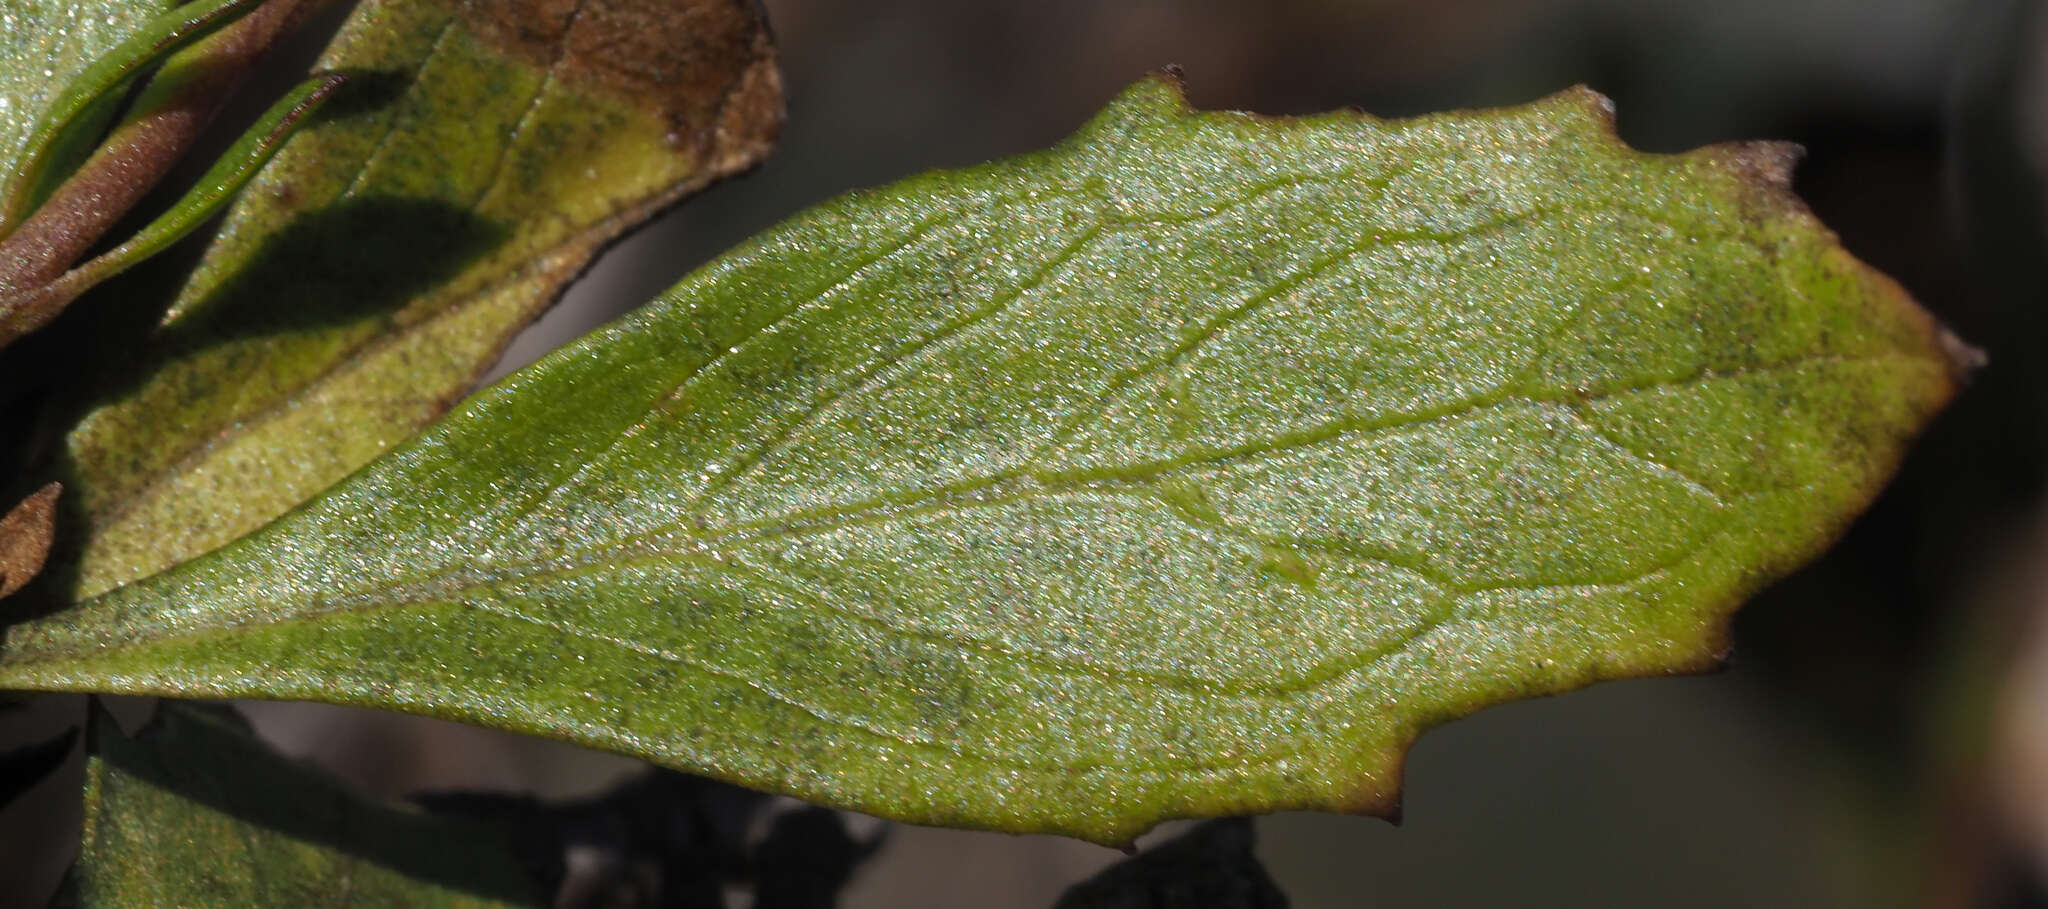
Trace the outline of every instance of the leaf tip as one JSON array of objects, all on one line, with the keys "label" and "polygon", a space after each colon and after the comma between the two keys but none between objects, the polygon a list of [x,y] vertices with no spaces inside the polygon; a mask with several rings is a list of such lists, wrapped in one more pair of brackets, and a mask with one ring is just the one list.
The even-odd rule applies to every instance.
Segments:
[{"label": "leaf tip", "polygon": [[1346,815],[1378,817],[1398,827],[1403,821],[1403,788],[1408,758],[1421,734],[1431,723],[1408,728],[1398,735],[1391,748],[1370,751],[1358,757],[1351,766],[1371,769],[1350,777],[1349,783],[1336,789],[1331,800],[1314,808]]},{"label": "leaf tip", "polygon": [[1738,195],[1761,219],[1776,216],[1791,216],[1816,228],[1825,229],[1793,190],[1793,179],[1797,164],[1805,154],[1804,147],[1796,143],[1780,141],[1751,140],[1719,143],[1700,148],[1685,154],[1731,176],[1741,190]]},{"label": "leaf tip", "polygon": [[1806,152],[1804,147],[1796,143],[1781,141],[1744,141],[1715,146],[1725,162],[1752,183],[1790,192],[1795,168]]},{"label": "leaf tip", "polygon": [[1569,87],[1554,95],[1553,99],[1563,104],[1574,107],[1592,118],[1609,133],[1613,134],[1617,108],[1615,102],[1603,93],[1581,83]]},{"label": "leaf tip", "polygon": [[1598,144],[1613,147],[1627,147],[1616,131],[1616,105],[1608,96],[1583,84],[1577,84],[1550,94],[1530,104],[1495,109],[1489,113],[1518,117],[1530,117],[1556,125],[1563,125],[1567,131]]},{"label": "leaf tip", "polygon": [[[1849,277],[1879,310],[1890,314],[1900,330],[1896,337],[1901,351],[1938,366],[1943,371],[1940,380],[1927,383],[1922,388],[1922,420],[1929,418],[1971,382],[1976,372],[1990,361],[1985,351],[1964,340],[1917,301],[1911,292],[1890,276],[1868,265],[1834,240],[1830,231],[1831,245],[1828,250],[1834,273]],[[1794,211],[1807,218],[1812,217],[1801,201],[1788,192],[1783,194]]]},{"label": "leaf tip", "polygon": [[1950,368],[1953,379],[1959,384],[1966,382],[1972,378],[1977,371],[1988,365],[1989,357],[1986,351],[1967,342],[1944,325],[1936,324],[1935,329],[1937,334],[1935,342],[1944,355]]},{"label": "leaf tip", "polygon": [[0,518],[0,597],[6,597],[18,591],[40,572],[50,550],[56,521],[56,503],[63,489],[61,483],[51,482],[26,498]]},{"label": "leaf tip", "polygon": [[1366,786],[1353,791],[1339,808],[1340,813],[1357,816],[1378,817],[1396,826],[1402,825],[1404,817],[1402,788],[1398,780],[1402,772],[1397,772],[1394,776],[1397,781],[1390,786],[1381,784],[1377,778]]},{"label": "leaf tip", "polygon": [[1825,271],[1847,281],[1869,300],[1882,301],[1880,308],[1908,329],[1907,350],[1945,366],[1947,382],[1931,390],[1930,413],[1941,406],[1987,362],[1985,352],[1957,336],[1917,302],[1912,294],[1892,278],[1863,262],[1841,245],[1834,232],[1825,226],[1793,189],[1795,167],[1805,155],[1805,148],[1797,143],[1780,141],[1742,141],[1717,144],[1689,153],[1734,177],[1745,219],[1758,222],[1788,221],[1826,237]]},{"label": "leaf tip", "polygon": [[1187,98],[1183,69],[1176,65],[1169,65],[1145,76],[1118,95],[1080,134],[1086,135],[1124,132],[1135,124],[1164,121],[1191,114],[1193,110]]}]

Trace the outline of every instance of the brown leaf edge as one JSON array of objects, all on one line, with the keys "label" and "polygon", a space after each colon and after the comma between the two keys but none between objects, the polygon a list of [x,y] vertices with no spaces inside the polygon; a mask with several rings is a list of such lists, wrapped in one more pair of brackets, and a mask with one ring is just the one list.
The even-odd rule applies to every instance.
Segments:
[{"label": "brown leaf edge", "polygon": [[50,551],[56,522],[56,504],[62,490],[61,483],[52,482],[33,493],[0,518],[0,599],[18,591],[40,572]]}]

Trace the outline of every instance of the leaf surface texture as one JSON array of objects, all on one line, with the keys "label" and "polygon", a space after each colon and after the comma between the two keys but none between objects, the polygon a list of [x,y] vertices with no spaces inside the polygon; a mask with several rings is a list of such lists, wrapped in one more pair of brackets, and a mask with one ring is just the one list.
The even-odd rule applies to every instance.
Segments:
[{"label": "leaf surface texture", "polygon": [[1786,191],[1789,152],[1771,144],[1720,146],[1674,157],[1634,153],[1613,137],[1605,99],[1576,90],[1521,108],[1386,122],[1348,113],[1284,120],[1188,110],[1174,82],[1143,81],[1056,150],[850,196],[796,217],[687,279],[664,299],[473,398],[436,428],[265,530],[203,559],[10,633],[0,685],[312,699],[414,711],[592,744],[752,785],[898,818],[1124,842],[1163,818],[1305,808],[1381,811],[1397,796],[1400,755],[1423,727],[1505,700],[1712,664],[1740,600],[1819,550],[1882,485],[1909,439],[1954,390],[1953,342],[1891,282],[1851,258]]}]

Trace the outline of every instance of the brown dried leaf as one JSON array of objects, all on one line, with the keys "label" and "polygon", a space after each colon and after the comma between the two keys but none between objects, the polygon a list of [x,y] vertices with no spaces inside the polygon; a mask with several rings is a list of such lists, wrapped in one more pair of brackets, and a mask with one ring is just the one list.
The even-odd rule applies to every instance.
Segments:
[{"label": "brown dried leaf", "polygon": [[56,503],[63,487],[55,482],[46,485],[17,505],[0,520],[0,597],[5,597],[17,591],[41,570],[50,549],[55,525]]}]

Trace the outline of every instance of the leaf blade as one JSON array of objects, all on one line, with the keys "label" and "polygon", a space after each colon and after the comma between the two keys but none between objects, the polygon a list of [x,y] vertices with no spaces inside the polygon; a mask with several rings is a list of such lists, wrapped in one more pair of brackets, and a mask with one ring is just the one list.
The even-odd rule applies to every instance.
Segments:
[{"label": "leaf blade", "polygon": [[664,300],[484,392],[419,440],[271,528],[214,556],[9,637],[0,684],[344,700],[456,718],[598,745],[728,779],[893,817],[1122,842],[1165,817],[1308,808],[1387,811],[1396,795],[1400,756],[1421,728],[1502,700],[1713,663],[1726,617],[1747,593],[1818,551],[1883,482],[1910,437],[1955,389],[1944,333],[1891,283],[1853,260],[1787,195],[1783,148],[1741,145],[1670,157],[1636,154],[1613,139],[1603,98],[1573,91],[1521,109],[1386,122],[1341,114],[1291,121],[1189,111],[1173,83],[1142,82],[1060,149],[982,168],[926,176],[815,208],[690,277]]}]

